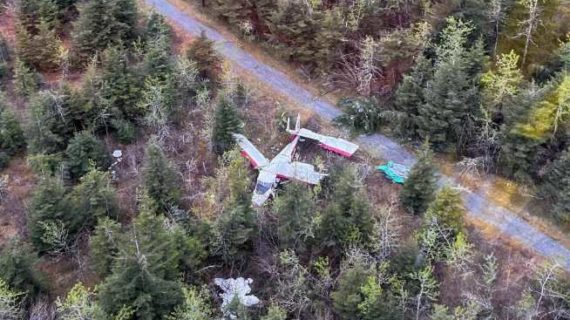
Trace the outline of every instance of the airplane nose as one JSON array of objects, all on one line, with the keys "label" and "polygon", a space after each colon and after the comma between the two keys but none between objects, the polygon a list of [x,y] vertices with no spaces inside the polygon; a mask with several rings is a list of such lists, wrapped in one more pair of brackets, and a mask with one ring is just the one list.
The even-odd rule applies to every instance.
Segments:
[{"label": "airplane nose", "polygon": [[259,207],[262,206],[269,197],[269,192],[266,194],[258,194],[254,193],[252,198],[252,202],[254,205]]}]

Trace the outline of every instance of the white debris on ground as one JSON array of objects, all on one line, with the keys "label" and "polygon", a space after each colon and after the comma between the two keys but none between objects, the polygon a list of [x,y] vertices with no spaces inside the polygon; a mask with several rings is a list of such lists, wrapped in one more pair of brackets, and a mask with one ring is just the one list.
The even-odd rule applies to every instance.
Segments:
[{"label": "white debris on ground", "polygon": [[111,172],[111,178],[114,182],[115,181],[117,180],[116,170],[114,170],[114,167],[118,165],[122,160],[122,155],[123,157],[122,150],[118,149],[117,149],[113,151],[112,155],[115,160],[110,166],[108,170]]},{"label": "white debris on ground", "polygon": [[228,304],[229,305],[236,297],[242,305],[247,307],[255,305],[261,301],[255,296],[250,294],[251,290],[250,284],[254,281],[250,278],[246,279],[240,277],[236,279],[230,278],[226,279],[220,278],[215,278],[214,283],[221,288],[224,292],[219,295],[223,299],[221,307],[223,312]]}]

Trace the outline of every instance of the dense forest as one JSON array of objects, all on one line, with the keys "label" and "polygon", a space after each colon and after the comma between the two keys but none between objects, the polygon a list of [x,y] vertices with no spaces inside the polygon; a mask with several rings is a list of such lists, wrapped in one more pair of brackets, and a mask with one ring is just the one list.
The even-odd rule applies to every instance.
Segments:
[{"label": "dense forest", "polygon": [[[196,4],[244,37],[299,68],[304,75],[346,96],[338,104],[347,112],[336,121],[356,132],[384,132],[416,146],[418,159],[403,186],[390,185],[372,171],[377,160],[363,153],[354,159],[342,159],[319,151],[303,142],[303,155],[329,174],[321,184],[313,187],[291,181],[283,185],[268,206],[252,207],[251,194],[256,175],[236,148],[232,133],[243,133],[256,138],[265,154],[276,154],[286,141],[287,118],[299,111],[251,84],[215,51],[215,44],[204,36],[186,40],[166,19],[135,0],[0,0],[0,319],[126,320],[131,319],[258,319],[262,320],[317,319],[377,320],[388,319],[570,319],[570,278],[560,266],[497,238],[490,239],[468,221],[459,191],[450,186],[438,187],[436,155],[449,154],[483,172],[499,174],[529,186],[543,203],[542,214],[561,224],[570,225],[570,38],[570,6],[553,0],[451,0],[339,1],[205,0]],[[239,296],[223,303],[214,278],[252,278],[250,293],[260,300],[249,307]],[[344,129],[330,126],[310,114],[303,123],[314,129],[342,135]]]}]

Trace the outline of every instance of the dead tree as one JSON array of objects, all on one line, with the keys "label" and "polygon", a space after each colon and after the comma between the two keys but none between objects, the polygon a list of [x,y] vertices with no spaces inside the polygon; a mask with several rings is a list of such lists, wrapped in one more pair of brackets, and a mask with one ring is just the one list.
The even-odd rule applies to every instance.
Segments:
[{"label": "dead tree", "polygon": [[539,5],[539,0],[521,0],[520,2],[523,7],[527,10],[527,18],[520,22],[521,30],[517,37],[525,37],[525,44],[523,52],[522,61],[522,65],[525,65],[528,52],[530,45],[534,44],[533,35],[540,22],[540,15],[542,11]]}]

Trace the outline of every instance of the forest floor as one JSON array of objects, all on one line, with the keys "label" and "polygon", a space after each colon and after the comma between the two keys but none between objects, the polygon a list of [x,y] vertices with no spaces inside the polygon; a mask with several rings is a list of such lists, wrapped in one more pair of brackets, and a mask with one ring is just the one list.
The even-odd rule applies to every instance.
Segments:
[{"label": "forest floor", "polygon": [[[298,84],[291,75],[283,72],[278,63],[266,63],[270,58],[259,59],[260,52],[249,53],[240,42],[230,35],[219,32],[208,23],[204,23],[190,6],[177,0],[145,0],[146,4],[165,16],[185,32],[193,36],[198,36],[203,33],[210,39],[216,42],[216,48],[221,55],[238,67],[267,85],[273,93],[283,97],[289,101],[313,112],[329,122],[342,113],[331,102],[331,98],[323,98],[310,86]],[[513,210],[514,206],[505,205],[505,199],[498,196],[496,201],[493,196],[502,194],[493,190],[493,184],[479,184],[476,189],[463,187],[458,176],[441,174],[440,184],[450,184],[461,189],[465,205],[468,210],[470,220],[488,225],[486,229],[501,232],[514,242],[534,250],[543,256],[556,260],[570,271],[570,239],[560,231],[534,219],[527,221],[520,217],[531,216],[522,209]],[[390,160],[409,165],[413,164],[415,160],[413,153],[393,140],[380,134],[358,136],[355,140],[359,145],[373,156],[385,160]]]}]

